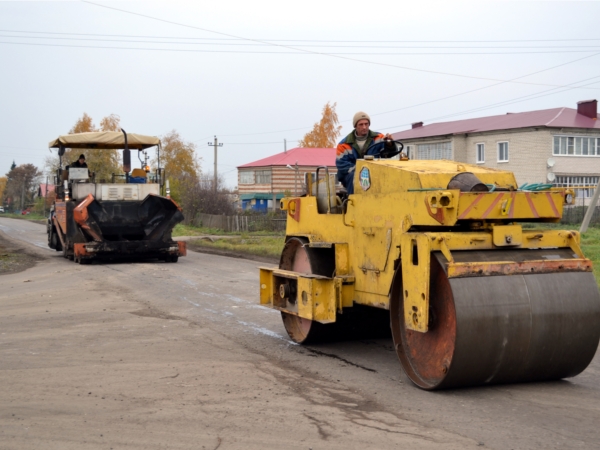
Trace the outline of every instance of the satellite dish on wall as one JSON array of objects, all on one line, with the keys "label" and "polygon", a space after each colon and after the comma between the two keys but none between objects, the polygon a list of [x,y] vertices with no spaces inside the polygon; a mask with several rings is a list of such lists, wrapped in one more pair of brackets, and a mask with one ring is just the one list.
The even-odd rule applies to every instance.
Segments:
[{"label": "satellite dish on wall", "polygon": [[547,175],[547,177],[548,181],[552,182],[556,179],[556,175],[552,172],[549,172]]},{"label": "satellite dish on wall", "polygon": [[554,158],[548,158],[547,162],[547,166],[548,168],[552,168],[555,164],[556,162]]}]

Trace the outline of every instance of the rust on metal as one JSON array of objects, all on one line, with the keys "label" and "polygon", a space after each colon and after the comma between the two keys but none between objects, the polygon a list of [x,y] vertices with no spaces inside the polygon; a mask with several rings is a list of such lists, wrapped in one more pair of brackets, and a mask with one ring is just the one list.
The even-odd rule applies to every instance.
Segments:
[{"label": "rust on metal", "polygon": [[73,216],[74,220],[78,223],[80,227],[86,230],[95,241],[100,242],[103,240],[101,235],[95,227],[90,226],[88,219],[89,219],[88,206],[95,200],[92,194],[88,194],[86,198],[74,208],[73,212]]},{"label": "rust on metal", "polygon": [[448,264],[448,278],[457,278],[504,275],[553,273],[558,272],[592,272],[592,264],[590,260],[586,259],[562,259],[560,260],[536,260],[520,262],[509,261],[489,262],[469,262]]},{"label": "rust on metal", "polygon": [[74,256],[77,257],[82,257],[89,256],[90,254],[86,249],[86,243],[75,243],[74,246]]},{"label": "rust on metal", "polygon": [[66,207],[66,202],[56,202],[55,207],[55,216],[56,220],[59,225],[61,230],[62,230],[63,234],[67,234],[67,230]]},{"label": "rust on metal", "polygon": [[437,221],[437,222],[442,223],[444,222],[444,212],[442,207],[437,207],[435,213],[433,212],[428,200],[427,196],[424,200],[429,215]]},{"label": "rust on metal", "polygon": [[300,221],[300,213],[301,207],[300,209],[301,200],[300,198],[296,198],[294,199],[289,201],[287,206],[288,214],[289,216],[298,222]]},{"label": "rust on metal", "polygon": [[457,320],[452,289],[446,276],[439,264],[431,264],[431,275],[428,332],[422,333],[408,329],[402,325],[404,313],[403,309],[404,305],[400,292],[396,293],[397,297],[392,305],[392,321],[398,321],[397,326],[393,327],[396,350],[405,370],[407,370],[412,381],[423,388],[440,383],[445,377],[451,365],[455,349],[457,329]]},{"label": "rust on metal", "polygon": [[186,242],[182,241],[177,241],[178,249],[178,255],[181,256],[187,256],[187,249]]}]

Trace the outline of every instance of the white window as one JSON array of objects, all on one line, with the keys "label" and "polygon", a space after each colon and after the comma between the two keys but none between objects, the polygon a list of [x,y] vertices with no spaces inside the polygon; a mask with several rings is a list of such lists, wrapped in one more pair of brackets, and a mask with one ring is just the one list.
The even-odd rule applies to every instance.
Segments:
[{"label": "white window", "polygon": [[600,156],[600,138],[576,136],[554,136],[553,141],[553,155],[558,156]]},{"label": "white window", "polygon": [[441,142],[443,143],[422,144],[418,144],[415,159],[424,160],[436,160],[445,159],[452,160],[452,147],[451,142]]},{"label": "white window", "polygon": [[271,170],[257,170],[255,174],[256,178],[256,184],[270,184],[271,182]]},{"label": "white window", "polygon": [[479,163],[484,163],[485,161],[485,144],[481,143],[477,143],[479,144],[476,144],[476,162]]},{"label": "white window", "polygon": [[254,184],[254,171],[244,170],[246,171],[240,171],[240,184]]},{"label": "white window", "polygon": [[569,187],[574,189],[577,198],[588,198],[592,197],[595,189],[598,184],[600,177],[596,176],[563,175],[559,175],[555,177],[554,185],[560,187]]},{"label": "white window", "polygon": [[509,158],[509,149],[508,142],[499,142],[497,143],[498,151],[498,162],[508,162]]}]

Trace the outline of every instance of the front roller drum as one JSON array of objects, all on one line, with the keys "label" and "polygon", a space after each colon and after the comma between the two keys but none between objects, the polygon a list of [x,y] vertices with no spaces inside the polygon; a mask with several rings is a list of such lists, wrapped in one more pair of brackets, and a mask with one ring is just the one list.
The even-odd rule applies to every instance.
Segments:
[{"label": "front roller drum", "polygon": [[[328,249],[313,249],[308,247],[308,241],[303,238],[294,237],[287,240],[281,256],[279,268],[296,272],[303,274],[314,274],[332,277],[334,269],[334,253]],[[328,330],[325,325],[312,320],[302,318],[293,314],[283,312],[281,313],[284,326],[289,336],[294,342],[306,344],[318,342],[326,339]]]},{"label": "front roller drum", "polygon": [[[429,332],[423,333],[405,329],[401,279],[396,280],[392,289],[391,314],[392,330],[395,347],[405,373],[417,386],[428,390],[491,384],[554,380],[578,375],[587,367],[595,355],[600,337],[600,297],[594,275],[589,272],[576,272],[458,278],[449,279],[444,269],[444,256],[434,252],[431,259]],[[492,256],[483,252],[472,252],[473,256],[488,259]]]}]

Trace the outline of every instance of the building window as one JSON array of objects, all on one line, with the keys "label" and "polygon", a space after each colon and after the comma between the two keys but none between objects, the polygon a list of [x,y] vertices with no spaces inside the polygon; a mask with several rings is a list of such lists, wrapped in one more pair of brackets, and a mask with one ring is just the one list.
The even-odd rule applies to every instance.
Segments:
[{"label": "building window", "polygon": [[416,155],[415,159],[424,160],[436,160],[445,159],[452,160],[452,147],[451,142],[441,142],[443,143],[421,144],[417,145]]},{"label": "building window", "polygon": [[498,142],[497,147],[498,145],[498,162],[508,162],[509,159],[508,142]]},{"label": "building window", "polygon": [[553,155],[558,156],[600,156],[600,138],[577,136],[554,136],[553,141]]},{"label": "building window", "polygon": [[476,144],[476,162],[479,163],[484,163],[485,161],[485,144],[481,143],[477,143],[479,144]]},{"label": "building window", "polygon": [[254,179],[254,171],[240,171],[240,184],[254,184],[255,180]]},{"label": "building window", "polygon": [[560,175],[555,177],[554,185],[558,187],[567,187],[575,189],[576,198],[588,198],[592,197],[595,189],[598,184],[600,177],[596,176],[563,175]]},{"label": "building window", "polygon": [[256,184],[271,184],[271,170],[259,170],[255,172],[256,178]]}]

